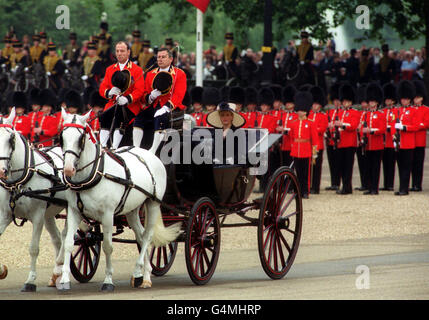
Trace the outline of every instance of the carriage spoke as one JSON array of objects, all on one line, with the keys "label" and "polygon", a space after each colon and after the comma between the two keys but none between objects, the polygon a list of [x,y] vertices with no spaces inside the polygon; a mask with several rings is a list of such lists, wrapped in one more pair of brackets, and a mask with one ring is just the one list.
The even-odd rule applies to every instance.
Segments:
[{"label": "carriage spoke", "polygon": [[285,246],[288,251],[289,255],[291,253],[291,249],[289,245],[281,232],[279,232],[279,239],[283,241],[281,242],[283,242]]},{"label": "carriage spoke", "polygon": [[284,214],[291,203],[295,198],[297,194],[295,192],[287,202],[283,208],[281,209],[280,216],[284,216],[282,215]]},{"label": "carriage spoke", "polygon": [[286,264],[284,256],[282,247],[280,242],[280,238],[279,240],[281,233],[280,229],[279,231],[277,231],[279,234],[276,238],[277,245],[281,261],[282,266],[282,270],[284,268]]}]

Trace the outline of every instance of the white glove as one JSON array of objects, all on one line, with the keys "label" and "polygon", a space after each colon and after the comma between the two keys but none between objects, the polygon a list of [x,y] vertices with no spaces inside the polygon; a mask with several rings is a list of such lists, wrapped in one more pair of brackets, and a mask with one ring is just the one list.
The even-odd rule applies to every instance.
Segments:
[{"label": "white glove", "polygon": [[84,75],[80,78],[84,81],[88,80],[88,76],[86,75]]},{"label": "white glove", "polygon": [[395,123],[395,129],[402,130],[403,130],[404,126],[403,127],[402,123]]},{"label": "white glove", "polygon": [[168,107],[164,105],[164,106],[155,112],[154,117],[158,117],[164,114],[165,113],[167,113],[171,111],[172,110]]},{"label": "white glove", "polygon": [[51,72],[46,72],[47,77],[48,76],[51,76]]},{"label": "white glove", "polygon": [[397,146],[397,142],[395,141],[393,141],[394,147],[396,150]]},{"label": "white glove", "polygon": [[121,94],[121,90],[120,89],[116,87],[112,87],[109,91],[108,96],[108,98],[111,98],[115,95],[119,95]]},{"label": "white glove", "polygon": [[68,60],[63,61],[66,63],[64,64],[67,64],[68,66],[68,63],[69,65],[71,60],[68,59]]},{"label": "white glove", "polygon": [[123,96],[119,96],[117,99],[117,101],[120,106],[124,106],[124,105],[128,104],[128,100],[127,98]]},{"label": "white glove", "polygon": [[28,72],[29,70],[28,66],[27,68],[26,66],[24,69],[25,72]]},{"label": "white glove", "polygon": [[154,89],[150,94],[149,99],[149,103],[151,103],[162,94],[160,90],[156,89]]}]

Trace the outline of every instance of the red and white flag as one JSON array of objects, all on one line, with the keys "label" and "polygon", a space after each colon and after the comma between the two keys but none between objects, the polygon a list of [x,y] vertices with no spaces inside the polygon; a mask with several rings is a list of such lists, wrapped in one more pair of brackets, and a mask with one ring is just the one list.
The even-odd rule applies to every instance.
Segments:
[{"label": "red and white flag", "polygon": [[210,2],[210,0],[186,0],[189,2],[197,8],[201,10],[204,14],[207,9]]}]

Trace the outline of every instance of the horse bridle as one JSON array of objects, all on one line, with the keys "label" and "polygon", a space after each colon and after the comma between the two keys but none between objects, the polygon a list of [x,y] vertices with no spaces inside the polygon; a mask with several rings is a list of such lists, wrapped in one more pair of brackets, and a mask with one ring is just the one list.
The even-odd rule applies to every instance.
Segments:
[{"label": "horse bridle", "polygon": [[[86,128],[82,125],[81,125],[74,123],[70,123],[68,124],[64,124],[64,128],[61,134],[60,135],[60,146],[62,150],[63,148],[63,136],[62,136],[64,131],[69,128],[76,128],[79,132],[81,135],[79,139],[79,143],[78,146],[79,150],[79,154],[72,150],[65,150],[63,153],[63,158],[68,153],[72,154],[74,156],[79,160],[85,146],[86,134]],[[82,134],[81,132],[80,130],[82,130]]]},{"label": "horse bridle", "polygon": [[9,171],[10,167],[10,163],[12,156],[13,152],[15,151],[16,137],[14,130],[13,132],[13,127],[12,125],[0,123],[0,128],[8,128],[12,129],[12,132],[7,131],[11,134],[11,135],[9,139],[9,144],[11,148],[11,151],[8,157],[6,156],[0,156],[0,160],[7,160],[7,164],[6,173]]}]

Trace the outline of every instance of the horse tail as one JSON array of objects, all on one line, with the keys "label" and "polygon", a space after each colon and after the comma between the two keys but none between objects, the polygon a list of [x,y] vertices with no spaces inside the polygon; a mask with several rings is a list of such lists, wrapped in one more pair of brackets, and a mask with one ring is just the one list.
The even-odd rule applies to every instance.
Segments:
[{"label": "horse tail", "polygon": [[[176,240],[180,233],[182,224],[181,222],[176,223],[169,226],[165,228],[161,213],[159,206],[154,214],[156,216],[150,217],[155,220],[153,231],[153,235],[151,241],[154,247],[161,247],[166,245]],[[147,204],[145,204],[146,208],[145,207],[147,213]]]}]

